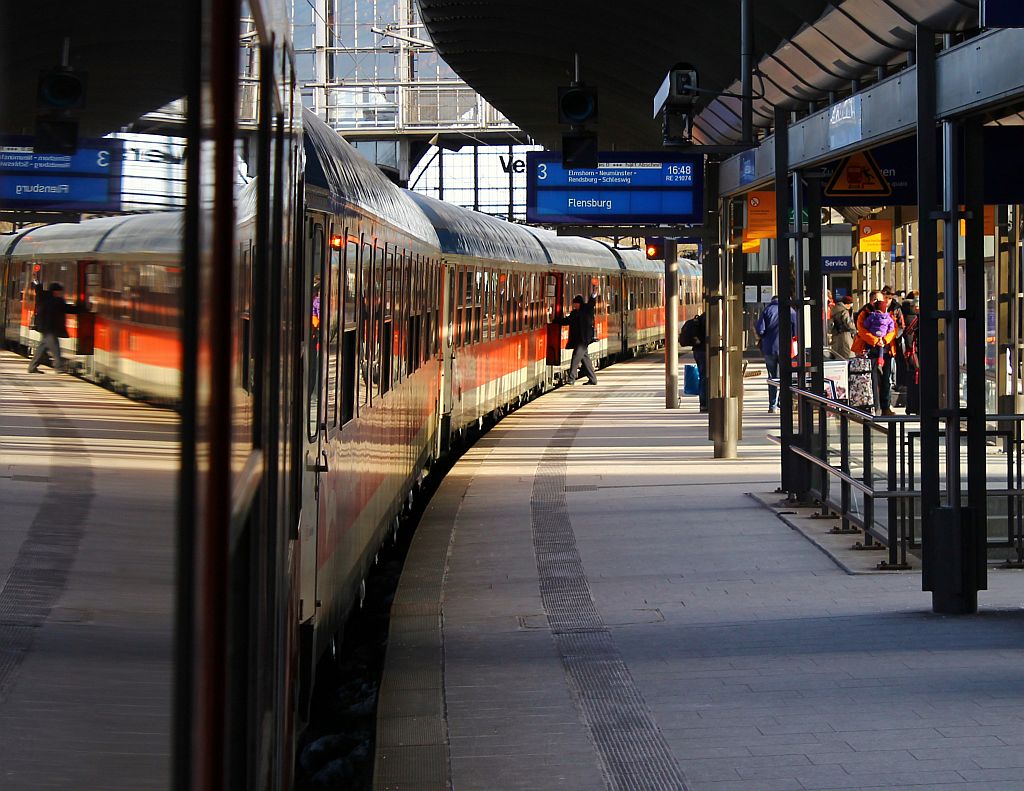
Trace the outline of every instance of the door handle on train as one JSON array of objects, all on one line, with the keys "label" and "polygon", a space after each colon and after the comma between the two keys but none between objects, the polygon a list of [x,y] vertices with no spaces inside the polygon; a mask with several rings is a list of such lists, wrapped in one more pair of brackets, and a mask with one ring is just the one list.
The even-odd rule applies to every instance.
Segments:
[{"label": "door handle on train", "polygon": [[325,473],[329,471],[328,460],[326,450],[320,452],[320,454],[317,458],[317,461],[311,464],[307,460],[307,470],[316,473]]}]

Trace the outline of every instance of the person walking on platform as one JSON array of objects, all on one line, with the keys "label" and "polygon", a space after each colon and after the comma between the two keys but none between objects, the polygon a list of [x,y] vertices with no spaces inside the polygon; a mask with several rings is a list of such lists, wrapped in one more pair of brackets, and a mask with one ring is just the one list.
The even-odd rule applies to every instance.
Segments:
[{"label": "person walking on platform", "polygon": [[[759,339],[759,343],[765,362],[768,378],[769,414],[777,412],[779,407],[779,387],[772,382],[779,379],[780,322],[779,318],[780,312],[778,296],[773,294],[771,301],[764,309],[756,324],[755,330]],[[794,309],[790,307],[791,317],[791,325],[795,333],[797,325],[797,315]]]},{"label": "person walking on platform", "polygon": [[[869,315],[874,312],[887,313],[889,301],[881,291],[872,291],[870,297],[870,302],[859,311],[856,319],[857,335],[853,343],[852,350],[854,354],[871,357],[877,360],[878,364],[876,375],[878,384],[879,407],[882,415],[890,416],[895,414],[891,407],[893,358],[896,354],[897,325],[894,319],[888,317],[885,322],[868,320]],[[884,327],[884,332],[879,335],[874,334],[878,327]]]},{"label": "person walking on platform", "polygon": [[63,369],[59,339],[69,337],[66,324],[67,313],[77,314],[79,310],[77,306],[67,303],[64,299],[64,287],[55,281],[42,296],[41,300],[37,302],[35,327],[42,337],[28,368],[28,373],[42,373],[37,369],[48,351],[52,359],[54,370],[59,371]]},{"label": "person walking on platform", "polygon": [[853,340],[857,332],[851,313],[853,300],[848,294],[833,306],[830,318],[831,340],[830,347],[836,359],[846,360],[850,358]]},{"label": "person walking on platform", "polygon": [[703,312],[693,318],[686,321],[680,331],[680,346],[691,346],[699,377],[699,412],[708,412],[707,352],[706,335],[706,316]]},{"label": "person walking on platform", "polygon": [[573,350],[567,382],[570,386],[575,383],[580,364],[589,379],[585,384],[594,385],[598,384],[595,370],[586,349],[595,339],[595,310],[598,290],[594,289],[586,303],[582,295],[576,295],[573,299],[571,313],[557,319],[557,323],[569,326],[569,334],[566,348]]}]

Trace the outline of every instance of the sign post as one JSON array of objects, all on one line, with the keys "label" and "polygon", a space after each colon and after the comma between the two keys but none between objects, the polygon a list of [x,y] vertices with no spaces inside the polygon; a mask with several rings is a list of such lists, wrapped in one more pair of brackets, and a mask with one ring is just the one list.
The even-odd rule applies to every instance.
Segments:
[{"label": "sign post", "polygon": [[665,310],[666,395],[666,409],[679,409],[679,343],[678,300],[679,294],[677,241],[673,239],[666,239],[664,244],[665,258],[665,287],[666,291]]}]

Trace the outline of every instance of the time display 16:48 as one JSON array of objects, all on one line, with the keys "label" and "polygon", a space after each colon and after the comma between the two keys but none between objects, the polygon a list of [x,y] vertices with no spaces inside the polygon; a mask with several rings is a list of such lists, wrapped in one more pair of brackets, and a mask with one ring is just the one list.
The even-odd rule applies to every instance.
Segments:
[{"label": "time display 16:48", "polygon": [[665,165],[664,174],[666,183],[680,184],[689,185],[693,184],[694,176],[694,165],[691,163],[673,163]]}]

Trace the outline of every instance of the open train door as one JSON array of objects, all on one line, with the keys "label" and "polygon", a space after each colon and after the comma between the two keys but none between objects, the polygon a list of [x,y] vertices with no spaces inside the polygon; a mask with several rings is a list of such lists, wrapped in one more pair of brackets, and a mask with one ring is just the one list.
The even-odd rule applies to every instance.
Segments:
[{"label": "open train door", "polygon": [[[563,339],[563,326],[555,322],[563,316],[564,274],[559,272],[550,272],[545,277],[545,287],[544,296],[547,319],[546,356],[547,365],[560,368],[562,359]],[[553,376],[554,372],[549,371],[549,381]]]},{"label": "open train door", "polygon": [[302,298],[302,312],[305,335],[303,339],[303,388],[305,412],[302,429],[303,445],[301,472],[301,507],[299,523],[300,610],[299,619],[302,626],[303,653],[309,651],[315,657],[315,648],[312,644],[312,628],[315,622],[318,560],[317,556],[321,474],[326,471],[326,452],[322,445],[325,426],[323,396],[323,359],[325,352],[320,324],[326,313],[326,308],[321,308],[326,291],[325,274],[326,249],[325,226],[321,219],[306,221],[304,240],[304,271],[306,275]]},{"label": "open train door", "polygon": [[440,418],[438,448],[440,452],[447,451],[450,443],[451,427],[451,418],[454,402],[454,390],[453,381],[454,359],[457,347],[455,340],[456,268],[446,262],[443,266],[443,283],[442,326],[444,330],[440,387]]},{"label": "open train door", "polygon": [[77,271],[77,281],[75,286],[74,299],[79,311],[75,317],[77,327],[75,349],[76,355],[89,356],[94,355],[96,317],[95,306],[100,295],[101,276],[99,264],[94,261],[80,261]]}]

